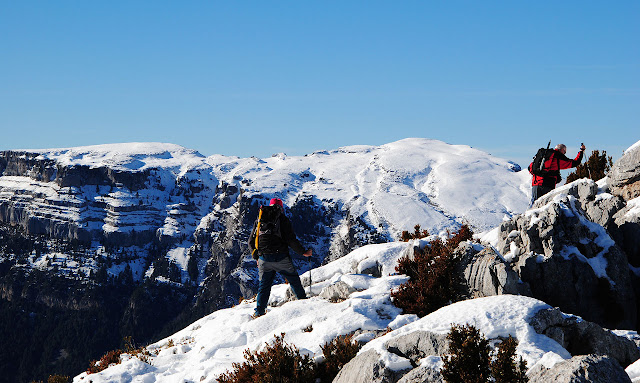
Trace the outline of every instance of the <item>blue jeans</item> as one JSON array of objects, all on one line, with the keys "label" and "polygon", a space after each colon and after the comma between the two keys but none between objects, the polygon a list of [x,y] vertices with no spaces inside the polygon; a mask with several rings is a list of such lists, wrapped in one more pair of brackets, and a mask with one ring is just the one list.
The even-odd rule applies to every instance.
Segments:
[{"label": "blue jeans", "polygon": [[298,299],[306,299],[306,295],[297,272],[289,256],[285,254],[280,260],[268,261],[264,259],[278,259],[278,255],[268,255],[262,256],[258,259],[259,277],[259,283],[257,299],[256,313],[261,315],[265,313],[272,285],[276,272],[280,273],[289,283],[293,291]]}]

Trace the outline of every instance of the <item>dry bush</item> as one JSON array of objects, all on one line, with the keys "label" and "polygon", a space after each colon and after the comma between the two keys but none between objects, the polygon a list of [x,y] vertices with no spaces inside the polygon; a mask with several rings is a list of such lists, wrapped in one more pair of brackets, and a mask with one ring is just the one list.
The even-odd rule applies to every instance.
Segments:
[{"label": "dry bush", "polygon": [[315,366],[313,360],[307,355],[301,355],[296,347],[288,344],[284,340],[285,333],[283,333],[279,336],[275,336],[275,341],[271,344],[267,344],[263,351],[255,351],[245,350],[244,354],[246,361],[243,363],[233,363],[233,370],[224,374],[217,378],[217,381],[223,383],[246,383],[250,382],[271,383],[311,383],[315,382]]},{"label": "dry bush", "polygon": [[597,181],[605,177],[608,172],[613,165],[611,156],[607,156],[605,151],[600,154],[599,150],[594,150],[588,159],[584,163],[577,166],[575,171],[569,174],[565,183],[569,183],[581,178],[589,178]]},{"label": "dry bush", "polygon": [[403,313],[413,313],[422,317],[458,299],[459,276],[455,272],[457,262],[453,256],[453,250],[464,240],[472,239],[472,232],[467,225],[463,225],[458,231],[453,233],[445,243],[440,239],[434,240],[422,250],[416,248],[413,258],[403,257],[398,261],[397,272],[409,276],[409,280],[390,293],[395,306],[403,309]]},{"label": "dry bush", "polygon": [[408,231],[403,231],[401,235],[401,241],[406,242],[410,240],[415,239],[425,238],[429,236],[429,232],[425,229],[426,230],[420,230],[421,228],[419,224],[418,224],[414,226],[414,231],[415,232],[411,233]]},{"label": "dry bush", "polygon": [[110,351],[103,355],[99,361],[94,361],[96,360],[90,362],[90,367],[86,370],[87,374],[97,373],[102,371],[109,367],[109,365],[114,364],[120,364],[120,356],[123,352],[122,350],[118,349]]}]

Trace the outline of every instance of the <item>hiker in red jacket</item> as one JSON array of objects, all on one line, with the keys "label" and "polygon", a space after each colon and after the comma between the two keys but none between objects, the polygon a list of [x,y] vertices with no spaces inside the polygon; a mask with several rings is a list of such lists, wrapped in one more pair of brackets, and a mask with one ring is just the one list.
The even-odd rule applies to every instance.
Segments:
[{"label": "hiker in red jacket", "polygon": [[308,257],[312,257],[312,250],[304,248],[297,239],[290,222],[283,211],[283,204],[280,199],[272,198],[269,207],[262,207],[258,219],[255,223],[249,239],[249,247],[252,253],[257,259],[259,274],[259,283],[256,308],[253,317],[255,318],[265,314],[272,285],[276,272],[282,275],[289,283],[294,293],[298,299],[306,299],[306,295],[298,274],[289,255],[289,247],[297,253]]},{"label": "hiker in red jacket", "polygon": [[532,184],[532,193],[531,206],[535,200],[536,200],[550,191],[554,189],[557,184],[562,180],[560,173],[560,169],[567,169],[577,167],[581,162],[586,146],[582,144],[579,152],[573,161],[566,156],[567,150],[565,144],[558,144],[547,158],[545,156],[544,167],[544,175],[541,176],[533,174],[532,170],[533,162],[529,165],[529,172],[533,175]]}]

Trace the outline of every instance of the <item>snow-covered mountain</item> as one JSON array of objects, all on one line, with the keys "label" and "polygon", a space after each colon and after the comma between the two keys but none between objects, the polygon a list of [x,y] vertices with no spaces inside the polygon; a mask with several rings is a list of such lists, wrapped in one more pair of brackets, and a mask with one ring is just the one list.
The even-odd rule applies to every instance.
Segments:
[{"label": "snow-covered mountain", "polygon": [[[526,209],[528,198],[528,176],[514,164],[468,147],[424,139],[408,139],[380,146],[354,146],[297,157],[278,154],[266,159],[217,156],[205,157],[196,152],[176,145],[151,143],[116,144],[64,149],[14,151],[0,153],[0,221],[23,227],[28,234],[44,234],[54,238],[76,240],[90,248],[84,253],[103,254],[115,246],[122,250],[108,271],[113,276],[125,269],[118,258],[127,259],[135,280],[146,278],[169,280],[178,284],[200,283],[208,277],[206,267],[211,257],[226,253],[233,258],[234,275],[243,275],[236,267],[246,249],[247,228],[255,217],[257,206],[272,197],[283,198],[298,232],[325,259],[335,259],[364,244],[396,239],[402,230],[411,230],[417,224],[433,233],[440,233],[466,222],[480,232]],[[63,253],[54,258],[46,252],[28,258],[28,264],[40,269],[57,267],[70,276],[87,275],[99,269],[93,255],[72,264]],[[179,277],[163,275],[147,256],[149,243],[154,241],[163,245],[164,260],[179,270]],[[189,271],[189,261],[197,264]]]},{"label": "snow-covered mountain", "polygon": [[[467,264],[462,274],[480,298],[461,301],[442,308],[422,318],[402,312],[391,303],[390,292],[406,281],[408,277],[394,273],[399,258],[426,244],[427,240],[366,245],[352,251],[347,255],[303,274],[302,279],[311,297],[307,300],[291,300],[287,285],[274,286],[267,315],[251,320],[254,300],[246,300],[235,306],[217,311],[196,321],[174,334],[148,346],[151,356],[146,363],[131,355],[123,355],[120,363],[96,374],[75,376],[74,382],[215,382],[218,376],[243,360],[243,350],[259,350],[276,335],[286,333],[285,341],[298,347],[302,353],[321,359],[321,345],[339,335],[355,333],[355,339],[365,344],[353,361],[345,366],[334,382],[415,382],[439,375],[445,351],[429,353],[420,348],[438,349],[438,343],[454,324],[472,324],[484,334],[493,346],[510,335],[518,340],[517,354],[526,361],[532,382],[565,381],[572,377],[581,382],[640,381],[640,353],[637,346],[640,338],[635,331],[610,331],[532,297],[504,294],[515,275],[518,284],[554,285],[557,295],[564,295],[562,282],[573,286],[573,280],[532,280],[532,273],[526,270],[530,261],[549,279],[562,275],[562,269],[582,264],[583,275],[574,275],[579,281],[603,290],[595,295],[613,293],[620,283],[612,283],[615,274],[638,281],[638,269],[629,263],[638,248],[637,242],[628,243],[628,238],[617,238],[619,228],[640,228],[639,191],[627,201],[609,192],[620,186],[627,193],[640,182],[640,171],[627,178],[623,187],[614,179],[605,179],[597,184],[590,180],[579,180],[556,190],[538,201],[531,209],[502,223],[500,227],[482,235],[492,244],[471,242],[462,245],[459,255]],[[593,302],[595,311],[609,307],[610,301]],[[542,241],[541,253],[527,250],[538,245],[533,241]],[[602,280],[594,280],[583,270],[589,270]],[[635,295],[633,287],[627,285],[625,294]],[[543,294],[531,288],[526,295]],[[625,304],[637,305],[635,298]],[[567,307],[573,307],[571,302],[561,302]],[[579,226],[572,232],[568,225]]]},{"label": "snow-covered mountain", "polygon": [[[176,145],[159,143],[129,143],[58,149],[0,151],[0,298],[12,305],[5,314],[37,327],[51,325],[51,315],[60,321],[50,332],[51,350],[39,350],[43,355],[28,356],[46,366],[78,367],[81,358],[97,357],[106,350],[115,348],[122,337],[131,335],[139,342],[148,341],[169,330],[255,294],[257,278],[255,262],[247,256],[247,238],[259,207],[273,197],[280,197],[301,241],[314,249],[313,264],[294,260],[301,272],[335,260],[367,244],[392,241],[417,224],[436,235],[469,223],[476,232],[484,231],[525,210],[529,199],[529,177],[518,165],[464,145],[451,145],[435,140],[411,138],[379,146],[352,146],[312,153],[305,156],[288,156],[281,153],[265,159],[209,156]],[[87,332],[86,351],[73,351],[70,344],[59,343],[67,323],[82,318],[102,318],[106,312],[111,317],[100,326],[114,326],[109,332]],[[23,350],[36,345],[42,340],[22,337],[15,340]]]}]

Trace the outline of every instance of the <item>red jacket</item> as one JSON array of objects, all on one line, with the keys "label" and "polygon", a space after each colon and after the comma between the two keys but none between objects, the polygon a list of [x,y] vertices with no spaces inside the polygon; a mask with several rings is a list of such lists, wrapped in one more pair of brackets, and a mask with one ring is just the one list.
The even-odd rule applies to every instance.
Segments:
[{"label": "red jacket", "polygon": [[[544,168],[548,173],[544,176],[539,176],[533,175],[532,186],[543,186],[553,188],[555,188],[556,184],[562,179],[560,173],[560,169],[567,169],[575,167],[579,165],[583,157],[583,151],[580,151],[574,160],[568,158],[558,150],[554,150],[549,159],[546,160],[544,164]],[[530,173],[533,163],[531,163],[528,168]]]}]

